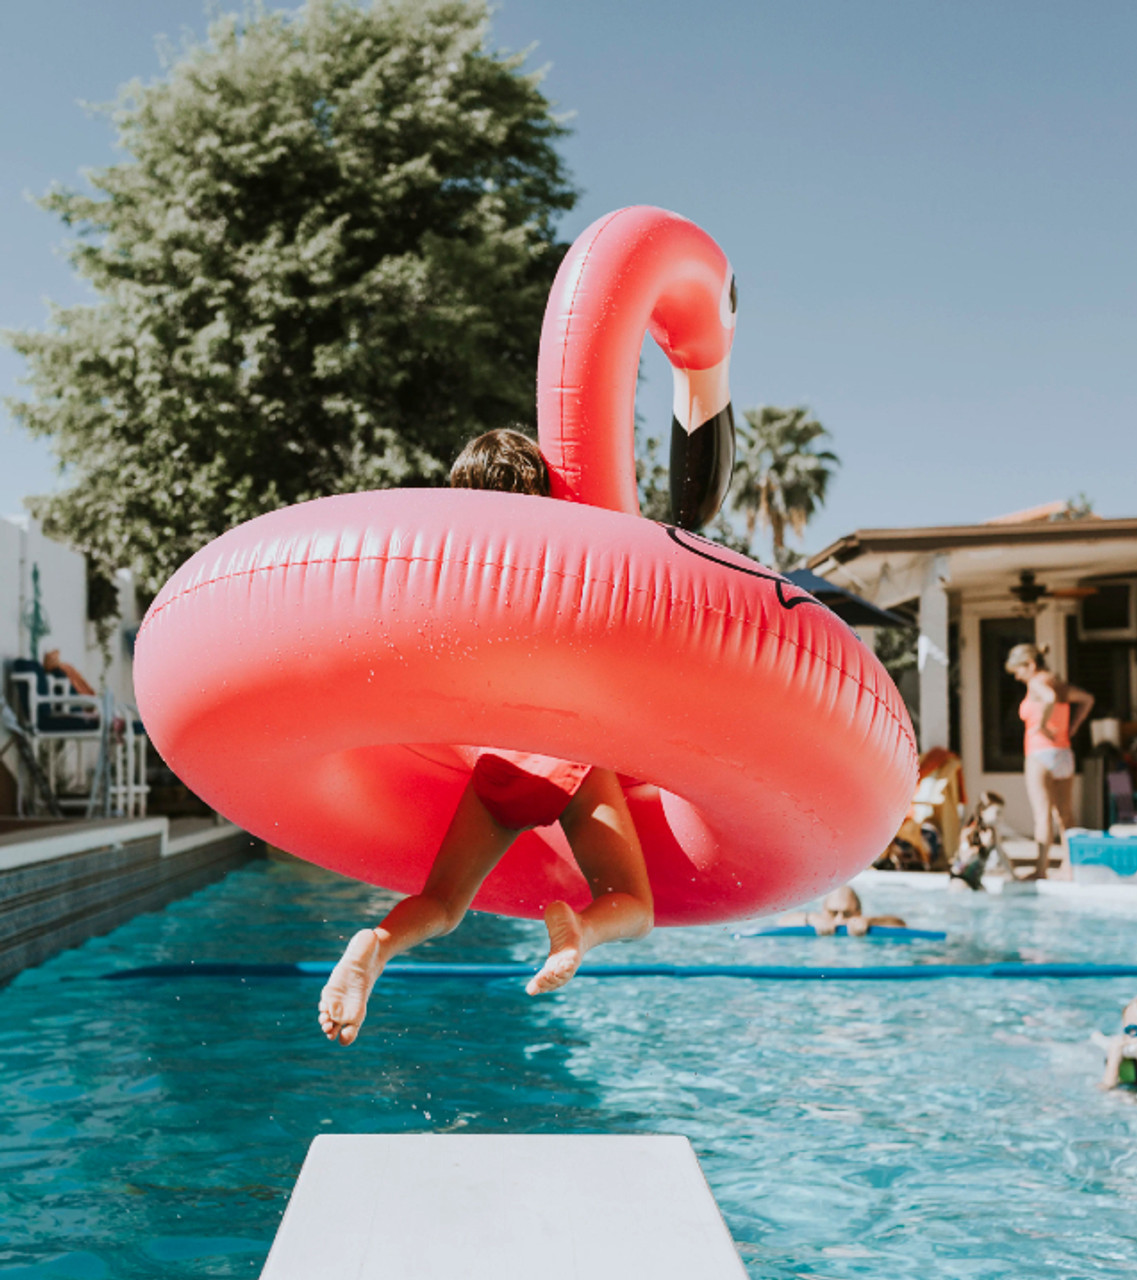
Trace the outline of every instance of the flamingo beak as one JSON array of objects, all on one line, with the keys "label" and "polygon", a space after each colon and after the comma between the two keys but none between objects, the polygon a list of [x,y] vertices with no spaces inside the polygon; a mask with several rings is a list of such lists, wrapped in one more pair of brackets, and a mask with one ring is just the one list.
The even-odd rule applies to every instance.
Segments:
[{"label": "flamingo beak", "polygon": [[718,318],[721,328],[723,357],[716,365],[701,369],[680,368],[673,364],[674,394],[670,460],[670,492],[673,523],[684,530],[698,531],[718,513],[729,489],[735,455],[735,431],[729,384],[730,351],[737,319],[738,297],[734,273],[727,266],[718,303]]},{"label": "flamingo beak", "polygon": [[675,390],[670,453],[670,491],[673,522],[682,529],[696,531],[705,526],[721,508],[730,484],[735,454],[735,428],[728,379],[729,354],[720,364],[706,370],[674,369]]}]

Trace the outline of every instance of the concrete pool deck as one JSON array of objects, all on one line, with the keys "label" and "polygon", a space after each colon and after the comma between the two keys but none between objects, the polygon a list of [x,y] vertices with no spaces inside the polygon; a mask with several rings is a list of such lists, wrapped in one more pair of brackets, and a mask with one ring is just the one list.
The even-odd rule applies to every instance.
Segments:
[{"label": "concrete pool deck", "polygon": [[[996,895],[1040,896],[1098,904],[1124,906],[1137,914],[1137,881],[1118,879],[1103,879],[1097,882],[1048,878],[1041,881],[1010,881],[1005,877],[988,873],[982,881],[985,892]],[[902,886],[922,891],[948,891],[950,876],[945,872],[898,872],[870,869],[860,873],[850,882],[858,891],[887,885]]]},{"label": "concrete pool deck", "polygon": [[157,910],[177,898],[185,896],[262,852],[263,846],[238,827],[209,818],[172,819],[160,816],[141,819],[63,822],[0,834],[0,984],[57,952],[107,932],[141,912]]}]

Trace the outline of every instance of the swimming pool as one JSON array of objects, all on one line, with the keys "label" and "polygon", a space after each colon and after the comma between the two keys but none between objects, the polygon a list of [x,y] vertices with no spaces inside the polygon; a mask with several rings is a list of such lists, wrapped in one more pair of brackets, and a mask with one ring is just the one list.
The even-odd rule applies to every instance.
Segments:
[{"label": "swimming pool", "polygon": [[[1131,1276],[1137,1252],[1137,1097],[1097,1091],[1103,1053],[1087,1042],[1092,1029],[1111,1031],[1137,980],[873,984],[581,979],[544,1001],[531,1001],[516,982],[381,983],[360,1041],[348,1051],[325,1043],[313,1017],[320,980],[101,982],[101,973],[179,960],[334,960],[343,937],[382,911],[386,895],[293,862],[264,861],[28,972],[0,991],[0,1273],[47,1280],[258,1274],[311,1137],[324,1132],[679,1132],[691,1137],[752,1277],[1079,1277]],[[914,891],[881,883],[865,893],[867,908],[950,931],[947,943],[735,938],[722,928],[667,931],[595,958],[692,963],[883,963],[1133,959],[1134,914],[1119,907]],[[539,960],[541,925],[472,915],[457,934],[419,950],[424,960]]]}]

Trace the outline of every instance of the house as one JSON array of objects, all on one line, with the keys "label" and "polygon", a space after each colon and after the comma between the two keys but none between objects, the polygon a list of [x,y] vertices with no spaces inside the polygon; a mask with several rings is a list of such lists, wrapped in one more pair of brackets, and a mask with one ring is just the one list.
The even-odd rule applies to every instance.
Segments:
[{"label": "house", "polygon": [[[0,517],[0,667],[6,675],[14,659],[42,658],[46,651],[58,649],[62,660],[77,668],[97,690],[104,685],[111,690],[116,707],[129,707],[134,703],[131,638],[138,619],[133,584],[128,573],[119,574],[119,614],[106,652],[100,647],[94,624],[88,620],[86,563],[84,555],[46,536],[36,521],[28,516]],[[0,726],[0,813],[13,809],[16,760],[6,731]],[[82,768],[90,769],[93,758],[90,747],[78,759]]]},{"label": "house", "polygon": [[[1094,717],[1137,720],[1137,518],[1105,519],[1072,511],[1066,503],[1055,503],[974,525],[858,530],[839,539],[808,560],[810,569],[888,610],[908,611],[918,624],[917,679],[904,693],[917,722],[920,751],[943,745],[959,753],[969,796],[990,788],[1007,797],[1007,822],[1023,833],[1032,826],[1022,773],[1022,726],[1017,712],[1024,690],[1002,666],[1011,646],[1026,641],[1048,646],[1049,666],[1095,695]],[[1081,772],[1090,737],[1084,730],[1075,745],[1080,767],[1074,800],[1076,814],[1082,812]],[[1137,734],[1132,722],[1124,732]]]}]

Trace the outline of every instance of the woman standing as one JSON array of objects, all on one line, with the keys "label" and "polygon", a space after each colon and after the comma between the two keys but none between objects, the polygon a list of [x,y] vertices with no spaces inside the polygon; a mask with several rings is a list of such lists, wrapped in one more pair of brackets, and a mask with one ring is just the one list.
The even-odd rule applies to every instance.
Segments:
[{"label": "woman standing", "polygon": [[1091,694],[1062,680],[1047,669],[1043,649],[1027,642],[1013,647],[1006,661],[1006,670],[1027,686],[1019,711],[1025,727],[1025,781],[1034,819],[1034,835],[1038,850],[1036,869],[1027,879],[1046,879],[1053,831],[1053,814],[1057,814],[1062,833],[1072,825],[1072,796],[1075,761],[1070,741],[1089,714],[1094,702]]}]

